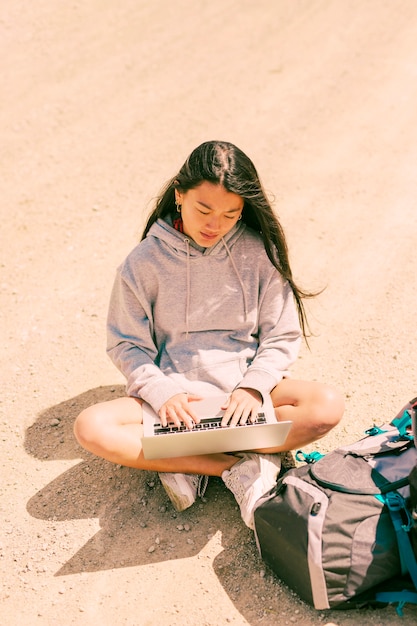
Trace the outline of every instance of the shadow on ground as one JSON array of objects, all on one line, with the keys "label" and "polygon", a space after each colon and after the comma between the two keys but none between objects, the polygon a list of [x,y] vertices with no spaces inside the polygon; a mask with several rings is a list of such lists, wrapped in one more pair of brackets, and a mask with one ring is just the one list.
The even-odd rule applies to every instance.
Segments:
[{"label": "shadow on ground", "polygon": [[73,422],[83,407],[124,395],[123,386],[96,388],[44,411],[26,433],[25,448],[28,453],[43,461],[81,459],[75,466],[61,474],[28,501],[27,510],[34,517],[47,520],[61,521],[98,518],[101,530],[86,544],[58,571],[57,575],[132,566],[194,556],[199,552],[219,529],[224,539],[224,547],[233,545],[234,540],[255,552],[256,548],[252,533],[242,523],[233,496],[225,489],[221,479],[211,478],[204,501],[198,500],[194,506],[180,514],[174,510],[160,483],[156,473],[135,470],[110,463],[92,455],[79,446],[73,435]]}]

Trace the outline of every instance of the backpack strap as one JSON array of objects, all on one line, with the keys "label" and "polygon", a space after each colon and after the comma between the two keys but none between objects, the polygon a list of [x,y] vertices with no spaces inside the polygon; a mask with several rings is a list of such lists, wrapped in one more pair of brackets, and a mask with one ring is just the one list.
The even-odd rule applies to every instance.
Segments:
[{"label": "backpack strap", "polygon": [[395,531],[400,555],[403,573],[408,572],[417,591],[417,565],[412,546],[409,537],[409,533],[413,525],[413,521],[410,513],[407,508],[404,498],[397,492],[391,492],[384,495],[384,499],[388,507]]},{"label": "backpack strap", "polygon": [[402,618],[405,604],[410,603],[417,604],[417,564],[409,537],[409,533],[414,523],[408,510],[404,498],[396,491],[379,496],[387,505],[396,534],[397,541],[401,562],[402,574],[408,573],[414,585],[415,590],[390,591],[378,592],[376,595],[376,600],[384,603],[393,604],[397,604],[396,609],[398,615]]}]

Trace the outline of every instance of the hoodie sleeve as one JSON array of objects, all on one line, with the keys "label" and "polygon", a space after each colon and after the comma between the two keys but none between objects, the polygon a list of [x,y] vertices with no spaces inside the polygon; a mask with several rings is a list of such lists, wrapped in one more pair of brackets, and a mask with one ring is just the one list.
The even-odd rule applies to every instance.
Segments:
[{"label": "hoodie sleeve", "polygon": [[155,363],[158,358],[158,351],[153,338],[151,304],[141,288],[136,282],[131,281],[118,270],[111,294],[107,323],[107,353],[114,364],[127,379],[126,391],[129,396],[138,397],[148,402],[157,413],[162,406],[170,397],[184,391],[176,383],[165,375]]},{"label": "hoodie sleeve", "polygon": [[301,343],[301,331],[293,295],[290,285],[284,281],[278,272],[274,269],[260,299],[258,329],[259,346],[257,352],[238,387],[257,389],[265,398],[287,373],[288,375],[288,370],[297,358]]}]

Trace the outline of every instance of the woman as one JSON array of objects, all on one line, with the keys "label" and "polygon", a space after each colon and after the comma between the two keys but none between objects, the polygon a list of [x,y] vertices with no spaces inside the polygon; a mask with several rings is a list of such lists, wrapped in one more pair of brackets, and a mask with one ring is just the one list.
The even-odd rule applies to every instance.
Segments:
[{"label": "woman", "polygon": [[[77,417],[74,435],[87,450],[112,462],[136,468],[159,472],[162,483],[178,511],[193,504],[205,476],[220,476],[238,500],[244,522],[252,528],[254,504],[274,483],[280,470],[282,453],[305,445],[325,435],[341,418],[344,406],[343,399],[335,389],[319,383],[293,380],[287,371],[298,355],[302,334],[306,335],[307,324],[302,299],[309,296],[298,288],[292,277],[284,233],[266,197],[254,165],[244,153],[231,143],[213,141],[204,143],[193,151],[176,176],[167,184],[147,222],[141,241],[118,269],[111,298],[108,319],[108,354],[127,380],[127,396],[87,408]],[[253,417],[269,393],[278,420],[292,420],[293,424],[284,447],[233,454],[216,454],[146,461],[141,448],[142,424],[141,400],[148,402],[159,415],[164,425],[169,421],[192,428],[198,420],[193,411],[193,401],[220,391],[229,394],[222,424],[235,425]]]}]

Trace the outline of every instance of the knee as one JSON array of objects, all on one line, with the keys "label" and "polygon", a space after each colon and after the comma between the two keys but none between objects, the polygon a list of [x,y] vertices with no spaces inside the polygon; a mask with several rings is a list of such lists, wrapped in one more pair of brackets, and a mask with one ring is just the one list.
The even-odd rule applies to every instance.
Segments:
[{"label": "knee", "polygon": [[79,444],[84,448],[89,449],[92,443],[96,441],[98,430],[98,422],[99,422],[97,406],[92,406],[83,410],[78,416],[75,421],[73,429],[74,435]]},{"label": "knee", "polygon": [[312,411],[311,417],[319,435],[323,436],[339,423],[343,415],[345,407],[344,397],[336,388],[326,385],[321,385],[317,388],[311,409]]}]

